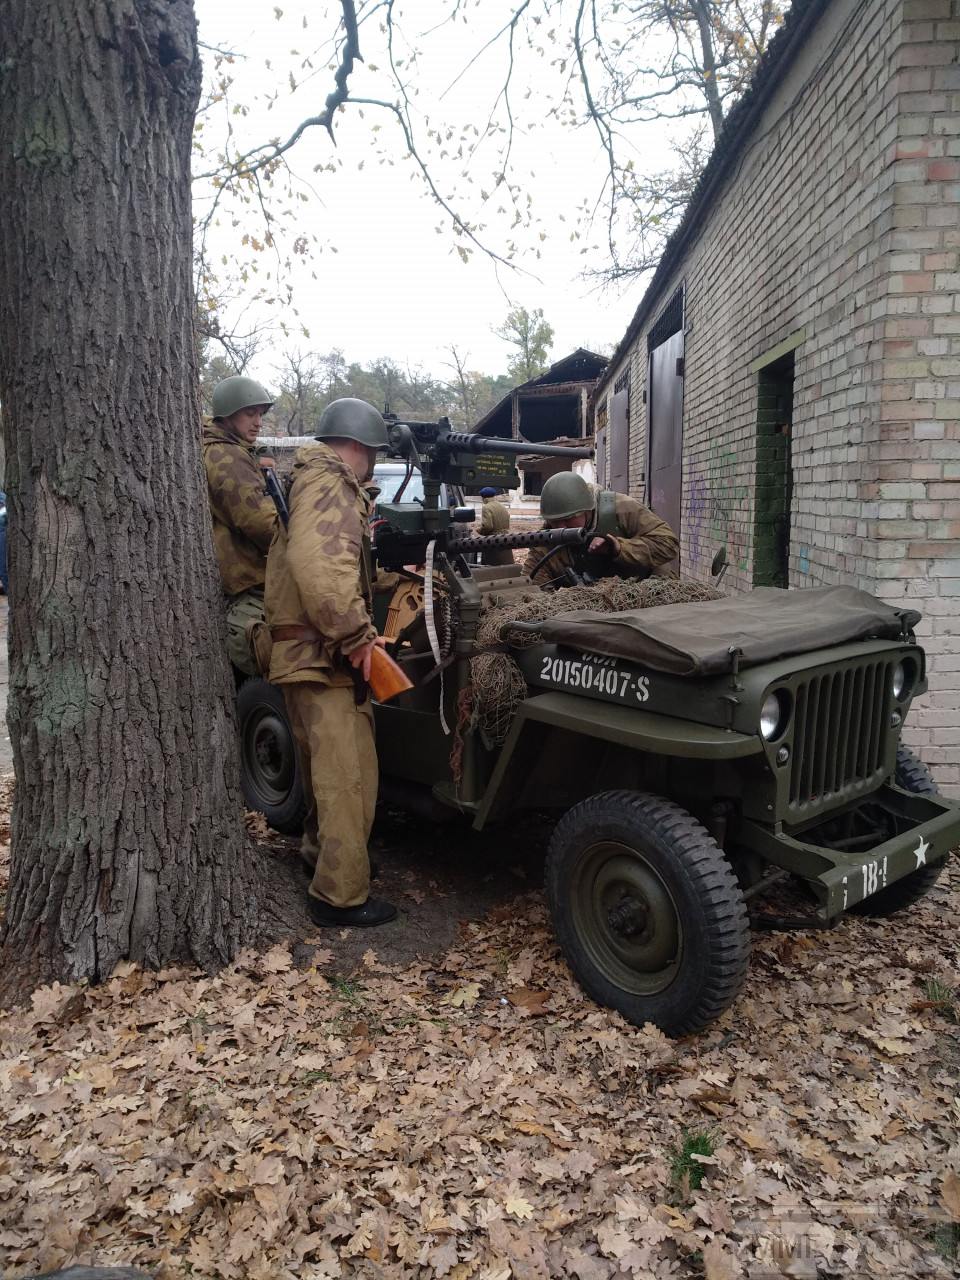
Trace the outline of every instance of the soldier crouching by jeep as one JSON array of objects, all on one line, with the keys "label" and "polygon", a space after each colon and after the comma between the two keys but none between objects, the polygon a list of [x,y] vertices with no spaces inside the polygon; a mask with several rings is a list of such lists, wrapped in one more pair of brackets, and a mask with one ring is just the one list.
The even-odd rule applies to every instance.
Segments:
[{"label": "soldier crouching by jeep", "polygon": [[374,926],[396,917],[396,907],[369,896],[370,866],[367,847],[378,790],[378,770],[368,683],[373,650],[381,642],[372,620],[372,574],[368,526],[369,500],[363,487],[372,477],[377,450],[387,446],[387,429],[380,412],[362,400],[347,398],[330,403],[321,416],[315,442],[297,452],[288,499],[289,524],[278,527],[267,560],[265,603],[272,644],[269,680],[283,689],[288,717],[300,754],[307,810],[300,852],[315,869],[308,893],[311,918],[321,926]]},{"label": "soldier crouching by jeep", "polygon": [[549,552],[544,548],[533,548],[524,562],[524,573],[539,585],[567,585],[568,570],[579,571],[588,568],[593,577],[677,577],[678,540],[669,525],[648,508],[627,495],[597,488],[575,473],[565,472],[550,477],[543,485],[540,507],[545,529],[581,528],[594,535],[583,549],[564,546]]},{"label": "soldier crouching by jeep", "polygon": [[264,489],[264,476],[254,450],[263,416],[272,406],[273,396],[261,385],[248,377],[234,376],[221,381],[214,389],[212,400],[213,417],[203,422],[202,447],[213,526],[213,541],[224,591],[228,599],[228,653],[235,667],[249,674],[255,674],[247,636],[248,623],[262,618],[267,553],[277,524],[276,507]]}]

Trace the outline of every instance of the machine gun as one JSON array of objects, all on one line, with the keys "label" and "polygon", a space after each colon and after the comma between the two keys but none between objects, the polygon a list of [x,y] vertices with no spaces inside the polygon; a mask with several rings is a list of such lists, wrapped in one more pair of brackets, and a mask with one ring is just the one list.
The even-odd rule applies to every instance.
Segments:
[{"label": "machine gun", "polygon": [[410,475],[415,468],[422,473],[424,496],[422,502],[406,503],[399,501],[378,504],[377,513],[385,523],[379,526],[376,539],[377,562],[390,570],[412,563],[424,563],[431,542],[435,552],[457,562],[465,570],[464,554],[489,548],[552,547],[562,545],[583,545],[587,537],[582,530],[568,529],[476,536],[460,533],[457,527],[475,519],[471,507],[449,507],[441,503],[441,486],[510,489],[519,487],[520,481],[513,459],[520,455],[585,459],[593,456],[590,449],[510,441],[453,430],[446,417],[434,422],[403,420],[386,411],[390,441],[386,456],[405,460]]}]

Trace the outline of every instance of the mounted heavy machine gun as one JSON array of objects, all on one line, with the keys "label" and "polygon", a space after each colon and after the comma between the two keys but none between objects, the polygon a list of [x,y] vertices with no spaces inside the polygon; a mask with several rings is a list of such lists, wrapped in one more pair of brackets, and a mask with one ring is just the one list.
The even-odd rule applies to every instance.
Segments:
[{"label": "mounted heavy machine gun", "polygon": [[[460,531],[459,527],[475,519],[472,507],[450,507],[441,503],[441,489],[492,487],[507,490],[520,487],[520,479],[513,461],[518,455],[578,459],[592,458],[593,450],[504,440],[453,430],[447,418],[432,422],[401,420],[395,414],[385,413],[391,441],[386,456],[405,461],[410,475],[416,469],[423,475],[423,501],[378,503],[377,514],[385,523],[378,527],[376,542],[377,563],[388,569],[426,562],[432,546],[432,562],[444,572],[439,557],[455,563],[461,575],[466,571],[465,555],[491,548],[521,549],[536,546],[583,545],[586,536],[579,530],[558,530],[500,534],[481,537]],[[396,495],[402,498],[405,481]]]},{"label": "mounted heavy machine gun", "polygon": [[[397,638],[396,655],[422,684],[410,697],[412,704],[438,711],[443,734],[448,734],[471,683],[471,659],[478,655],[477,627],[486,591],[518,590],[524,581],[518,566],[479,566],[467,564],[467,554],[493,547],[519,549],[535,546],[584,545],[584,531],[566,529],[478,536],[460,531],[475,518],[473,508],[445,505],[441,493],[489,486],[506,490],[518,488],[521,482],[513,460],[518,455],[587,459],[593,450],[503,440],[452,430],[447,418],[434,422],[404,421],[386,412],[390,441],[387,456],[405,461],[410,476],[418,469],[423,483],[423,501],[379,503],[377,507],[378,523],[374,552],[377,564],[387,570],[401,570],[412,564],[423,566],[423,611]],[[472,731],[463,735],[456,785],[440,784],[432,789],[435,797],[454,808],[470,810],[480,799],[489,775],[489,764],[480,763],[482,751]],[[390,717],[378,716],[378,740],[385,755],[389,753]],[[406,480],[396,494],[402,500]]]}]

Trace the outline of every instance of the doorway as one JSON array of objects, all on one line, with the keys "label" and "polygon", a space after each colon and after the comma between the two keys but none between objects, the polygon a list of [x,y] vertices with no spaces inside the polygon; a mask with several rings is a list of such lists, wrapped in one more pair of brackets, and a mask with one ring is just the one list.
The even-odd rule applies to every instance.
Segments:
[{"label": "doorway", "polygon": [[753,586],[789,587],[790,517],[793,483],[791,453],[791,436],[793,423],[794,351],[790,352],[758,371],[758,398],[754,519]]},{"label": "doorway", "polygon": [[682,415],[684,367],[683,296],[679,289],[651,331],[648,341],[649,358],[648,457],[648,505],[669,524],[679,539],[681,523],[682,457],[683,436]]}]

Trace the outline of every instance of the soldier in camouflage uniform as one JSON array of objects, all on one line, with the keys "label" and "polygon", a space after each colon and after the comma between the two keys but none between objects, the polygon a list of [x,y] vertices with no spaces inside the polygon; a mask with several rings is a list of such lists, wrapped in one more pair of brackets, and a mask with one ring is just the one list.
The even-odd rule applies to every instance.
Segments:
[{"label": "soldier in camouflage uniform", "polygon": [[595,533],[585,549],[565,546],[554,551],[540,570],[539,565],[547,554],[547,548],[533,548],[524,562],[524,573],[541,586],[562,578],[567,566],[577,569],[583,567],[584,554],[589,555],[594,576],[649,577],[677,578],[678,540],[669,525],[649,509],[627,495],[597,488],[571,471],[550,476],[543,486],[540,507],[546,528],[584,528]]},{"label": "soldier in camouflage uniform", "polygon": [[315,868],[308,895],[311,918],[320,925],[378,925],[394,918],[396,908],[369,895],[370,870],[367,846],[379,786],[372,713],[367,686],[372,652],[380,641],[372,620],[368,519],[370,502],[362,487],[371,477],[377,449],[387,445],[387,430],[381,414],[363,400],[341,399],[328,406],[321,417],[316,441],[297,452],[289,498],[289,525],[278,527],[267,561],[265,604],[273,644],[269,680],[283,688],[288,715],[300,754],[308,803],[301,852]]},{"label": "soldier in camouflage uniform", "polygon": [[[507,508],[500,502],[496,500],[498,491],[492,487],[484,487],[479,491],[483,502],[479,532],[481,536],[509,532],[510,527],[510,517]],[[512,565],[514,561],[513,552],[508,548],[501,548],[481,551],[481,564],[486,565]]]},{"label": "soldier in camouflage uniform", "polygon": [[249,675],[256,674],[247,634],[248,624],[262,618],[266,558],[277,521],[275,505],[265,490],[263,473],[253,451],[264,415],[274,402],[269,392],[253,379],[237,376],[222,380],[214,390],[212,400],[213,417],[204,422],[202,445],[212,519],[214,546],[225,593],[228,598],[228,653],[235,666]]}]

